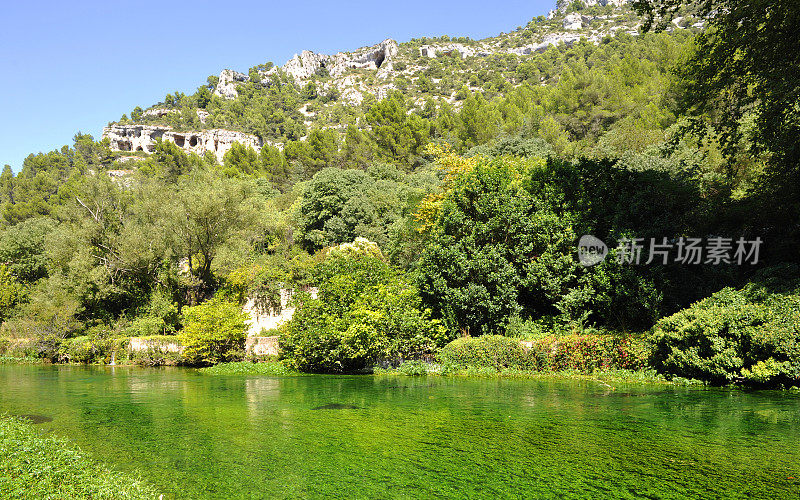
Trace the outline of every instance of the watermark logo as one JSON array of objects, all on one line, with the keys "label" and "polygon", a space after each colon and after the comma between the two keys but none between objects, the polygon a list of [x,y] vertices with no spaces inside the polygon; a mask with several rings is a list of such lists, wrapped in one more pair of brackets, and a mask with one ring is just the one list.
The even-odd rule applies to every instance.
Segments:
[{"label": "watermark logo", "polygon": [[580,238],[578,245],[578,257],[581,264],[586,267],[591,267],[603,261],[609,252],[607,245],[602,241],[594,236],[590,235],[585,235]]},{"label": "watermark logo", "polygon": [[[758,264],[760,251],[763,240],[759,237],[752,240],[727,238],[722,237],[694,238],[681,237],[676,239],[669,239],[665,237],[660,239],[651,238],[647,241],[643,238],[620,238],[613,255],[617,263],[632,265],[643,265],[657,264],[666,265],[670,263],[695,265],[704,264],[716,265],[723,264]],[[583,235],[578,242],[578,257],[581,264],[586,267],[591,267],[603,261],[609,253],[608,246],[600,239],[591,235]]]}]

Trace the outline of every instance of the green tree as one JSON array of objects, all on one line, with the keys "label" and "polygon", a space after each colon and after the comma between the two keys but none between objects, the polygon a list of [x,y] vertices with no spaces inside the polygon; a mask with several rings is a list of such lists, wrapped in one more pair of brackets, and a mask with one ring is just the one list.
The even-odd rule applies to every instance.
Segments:
[{"label": "green tree", "polygon": [[300,370],[318,372],[353,372],[371,368],[380,359],[404,359],[429,354],[448,340],[442,327],[437,321],[430,319],[430,313],[422,308],[416,291],[405,278],[399,276],[386,264],[380,251],[375,244],[361,238],[355,241],[332,249],[315,272],[320,291],[317,299],[305,297],[280,339],[282,356]]},{"label": "green tree", "polygon": [[[176,193],[172,197],[171,203],[164,203],[162,213],[172,241],[171,247],[176,249],[178,258],[187,257],[190,275],[199,281],[196,286],[196,291],[206,295],[214,286],[214,278],[212,274],[212,263],[220,248],[235,235],[252,227],[255,220],[256,210],[253,199],[249,196],[248,185],[235,179],[220,179],[211,173],[200,172],[191,176],[185,176],[179,180]],[[190,297],[190,302],[195,301],[196,297]]]},{"label": "green tree", "polygon": [[196,306],[184,307],[183,312],[185,324],[184,328],[180,335],[181,342],[186,346],[183,355],[190,364],[213,364],[240,360],[244,355],[244,345],[247,329],[247,316],[238,303],[225,301],[220,299],[212,299]]},{"label": "green tree", "polygon": [[23,301],[25,297],[25,289],[21,283],[17,282],[6,265],[0,262],[0,325],[7,318],[17,305]]},{"label": "green tree", "polygon": [[250,175],[254,174],[260,170],[261,164],[258,153],[250,147],[237,142],[235,142],[225,154],[223,158],[223,163],[228,174],[234,176],[239,173]]},{"label": "green tree", "polygon": [[764,153],[768,159],[766,171],[754,196],[757,206],[750,209],[755,217],[752,230],[773,235],[775,240],[786,242],[781,250],[783,258],[796,260],[796,250],[800,235],[795,222],[800,214],[800,114],[797,103],[800,99],[800,74],[795,70],[800,64],[800,53],[795,49],[800,43],[800,4],[792,0],[762,0],[743,2],[732,0],[685,1],[677,0],[637,0],[633,6],[646,16],[645,29],[664,28],[681,8],[690,8],[706,19],[708,26],[697,38],[694,49],[682,68],[686,89],[684,96],[686,111],[703,121],[709,121],[721,134],[721,141],[729,158],[735,157],[743,143],[751,142],[755,153]]}]

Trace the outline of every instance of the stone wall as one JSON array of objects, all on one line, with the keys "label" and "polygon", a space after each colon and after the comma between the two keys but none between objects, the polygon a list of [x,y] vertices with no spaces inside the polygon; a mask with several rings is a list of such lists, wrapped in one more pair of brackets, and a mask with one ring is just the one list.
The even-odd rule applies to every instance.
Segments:
[{"label": "stone wall", "polygon": [[153,349],[158,349],[165,352],[176,353],[182,353],[185,348],[178,340],[177,337],[173,340],[145,338],[139,337],[133,337],[130,339],[129,348],[131,352],[144,352]]},{"label": "stone wall", "polygon": [[279,353],[278,336],[259,337],[251,336],[246,339],[245,350],[248,354],[253,354],[259,356],[277,356]]}]

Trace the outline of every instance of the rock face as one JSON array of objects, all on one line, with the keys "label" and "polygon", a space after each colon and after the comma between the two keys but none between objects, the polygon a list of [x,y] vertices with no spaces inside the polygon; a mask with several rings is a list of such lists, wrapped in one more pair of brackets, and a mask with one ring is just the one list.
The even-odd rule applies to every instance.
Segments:
[{"label": "rock face", "polygon": [[181,345],[176,337],[174,340],[168,339],[158,339],[135,337],[130,338],[129,347],[130,351],[135,352],[142,352],[150,350],[158,350],[162,352],[179,353],[183,352],[185,346]]},{"label": "rock face", "polygon": [[195,132],[174,132],[171,127],[154,125],[112,125],[103,129],[103,138],[109,138],[111,149],[117,151],[137,151],[150,152],[154,151],[155,141],[159,139],[172,142],[185,151],[202,155],[208,152],[214,153],[220,163],[225,153],[237,142],[259,150],[262,146],[262,141],[256,136],[239,132],[221,129],[212,129]]},{"label": "rock face", "polygon": [[583,26],[581,15],[576,13],[571,13],[564,17],[562,25],[564,29],[569,30],[574,30],[581,29]]},{"label": "rock face", "polygon": [[250,336],[246,338],[245,347],[245,351],[249,354],[253,354],[257,356],[275,356],[279,355],[279,336],[261,337]]},{"label": "rock face", "polygon": [[233,99],[237,97],[238,93],[236,89],[236,84],[245,82],[250,79],[247,75],[229,69],[225,69],[220,73],[218,82],[214,90],[214,94],[227,99]]},{"label": "rock face", "polygon": [[160,108],[152,108],[154,109],[149,109],[143,112],[142,117],[162,117],[171,114],[179,113],[180,111],[176,109]]},{"label": "rock face", "polygon": [[[248,299],[243,308],[244,312],[249,316],[248,336],[258,336],[264,330],[272,330],[283,324],[291,319],[295,311],[295,307],[290,305],[290,301],[293,295],[294,291],[290,289],[281,289],[280,293],[281,297],[281,307],[279,311],[270,310],[266,311],[259,310],[252,298]],[[315,287],[311,287],[304,291],[309,292],[312,298],[316,298],[319,290]]]},{"label": "rock face", "polygon": [[434,58],[440,55],[449,55],[456,52],[463,58],[466,58],[475,55],[477,55],[475,50],[462,44],[456,43],[450,43],[452,44],[436,45],[423,45],[420,49],[420,53],[423,57]]},{"label": "rock face", "polygon": [[365,47],[352,52],[341,52],[331,56],[306,50],[295,56],[282,67],[283,71],[291,76],[298,82],[309,78],[322,68],[326,69],[330,75],[337,77],[349,69],[365,69],[378,71],[378,77],[382,77],[392,69],[392,58],[398,54],[398,43],[390,38],[378,44],[370,47]]}]

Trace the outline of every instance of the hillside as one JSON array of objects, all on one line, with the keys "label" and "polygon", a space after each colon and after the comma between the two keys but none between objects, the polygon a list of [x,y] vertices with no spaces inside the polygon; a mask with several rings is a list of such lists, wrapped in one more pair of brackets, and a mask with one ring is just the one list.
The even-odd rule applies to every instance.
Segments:
[{"label": "hillside", "polygon": [[[371,105],[395,92],[404,96],[407,112],[429,115],[457,112],[470,94],[480,93],[487,99],[504,96],[523,86],[554,86],[562,77],[566,61],[589,50],[581,47],[606,45],[616,38],[621,52],[635,51],[631,38],[639,36],[640,21],[625,0],[569,5],[562,0],[547,17],[539,16],[513,31],[481,40],[445,36],[415,39],[400,44],[390,38],[370,47],[329,55],[304,50],[280,67],[270,62],[252,67],[246,74],[227,69],[212,77],[192,95],[177,93],[167,95],[164,101],[144,109],[140,108],[104,129],[103,137],[109,139],[111,150],[127,152],[152,152],[156,138],[172,141],[186,151],[201,154],[212,152],[220,163],[233,143],[238,142],[257,149],[266,144],[283,149],[287,142],[306,140],[311,130],[335,130],[342,140],[349,124],[363,130],[373,126],[366,117]],[[668,31],[698,32],[704,23],[690,16],[676,18]]]}]

